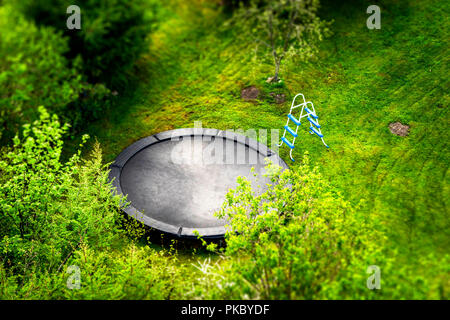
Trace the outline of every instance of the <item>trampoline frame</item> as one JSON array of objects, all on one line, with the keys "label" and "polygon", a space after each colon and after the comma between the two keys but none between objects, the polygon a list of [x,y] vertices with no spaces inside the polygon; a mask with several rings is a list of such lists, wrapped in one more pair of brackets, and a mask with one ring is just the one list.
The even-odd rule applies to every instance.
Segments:
[{"label": "trampoline frame", "polygon": [[[125,196],[122,190],[120,179],[122,171],[126,164],[131,158],[142,150],[155,144],[181,137],[205,136],[218,137],[234,141],[254,150],[269,159],[276,159],[279,165],[285,169],[289,168],[280,156],[265,145],[245,136],[229,131],[222,131],[217,129],[201,128],[182,128],[161,132],[141,139],[135,142],[126,148],[117,156],[115,160],[110,166],[109,179],[112,183],[113,187],[113,194]],[[225,226],[198,228],[191,228],[172,225],[152,218],[146,215],[141,212],[131,204],[122,208],[126,214],[142,222],[150,228],[182,238],[197,238],[193,231],[197,230],[202,237],[214,239],[219,238],[223,238],[225,234]]]}]

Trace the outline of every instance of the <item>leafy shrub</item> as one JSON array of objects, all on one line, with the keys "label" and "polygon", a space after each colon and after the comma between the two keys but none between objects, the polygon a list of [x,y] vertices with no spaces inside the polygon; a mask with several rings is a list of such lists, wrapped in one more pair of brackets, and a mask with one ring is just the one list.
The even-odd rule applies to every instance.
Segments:
[{"label": "leafy shrub", "polygon": [[[62,137],[67,131],[68,126],[61,126],[56,116],[52,116],[41,106],[40,118],[31,125],[25,125],[22,134],[13,139],[13,146],[3,153],[0,162],[0,299],[169,299],[186,297],[186,282],[190,283],[190,270],[184,263],[179,263],[174,252],[163,250],[159,252],[146,245],[137,246],[137,240],[143,233],[126,223],[118,213],[124,201],[121,197],[112,195],[106,166],[102,162],[101,151],[97,143],[89,159],[83,161],[77,152],[66,164],[61,162]],[[77,265],[80,271],[81,285],[79,289],[69,289],[67,283],[69,276],[66,269],[71,265]]]},{"label": "leafy shrub", "polygon": [[[238,187],[227,194],[227,199],[219,216],[229,220],[229,228],[226,234],[227,245],[224,256],[226,262],[214,273],[222,275],[222,279],[214,275],[220,285],[211,295],[232,298],[283,299],[322,299],[409,298],[444,298],[449,295],[445,275],[448,270],[448,257],[441,261],[435,261],[432,257],[427,260],[428,267],[433,266],[433,273],[431,277],[424,277],[416,270],[417,266],[398,265],[393,251],[388,249],[382,226],[376,223],[373,218],[363,216],[358,208],[350,204],[323,179],[316,168],[310,169],[308,157],[304,156],[302,165],[295,169],[281,172],[281,168],[272,165],[268,165],[268,173],[271,177],[271,183],[265,191],[252,187],[250,182],[245,178],[238,178]],[[382,290],[369,290],[366,285],[369,275],[365,272],[370,265],[377,265],[382,271]],[[437,280],[434,284],[424,280],[425,278]]]},{"label": "leafy shrub", "polygon": [[[104,83],[110,88],[118,89],[126,83],[126,73],[140,55],[147,47],[146,37],[151,29],[155,20],[156,2],[140,0],[135,1],[121,0],[82,0],[78,1],[60,0],[45,1],[35,0],[26,0],[17,5],[25,14],[37,23],[54,27],[70,38],[70,57],[81,55],[83,62],[83,70],[91,83]],[[68,15],[65,10],[71,5],[78,5],[81,10],[81,30],[68,30],[66,24]]]},{"label": "leafy shrub", "polygon": [[81,76],[77,73],[75,61],[74,67],[70,67],[64,55],[68,49],[67,41],[51,28],[46,27],[38,28],[32,23],[27,21],[9,5],[0,6],[0,125],[9,134],[8,139],[17,131],[18,124],[26,122],[37,117],[37,106],[42,105],[52,106],[52,111],[62,114],[65,107],[76,100],[80,91],[89,87],[82,82]]},{"label": "leafy shrub", "polygon": [[111,197],[107,174],[101,161],[100,149],[95,149],[91,159],[82,164],[77,153],[65,165],[60,162],[63,135],[67,130],[67,126],[60,126],[56,116],[50,116],[44,109],[40,108],[40,118],[31,126],[25,124],[22,137],[16,136],[13,140],[14,146],[4,155],[0,165],[1,176],[0,181],[0,243],[2,263],[10,269],[19,272],[33,266],[55,271],[60,265],[82,242],[96,248],[108,247],[115,241],[117,227],[117,214],[121,201],[118,197]]},{"label": "leafy shrub", "polygon": [[31,274],[29,279],[21,285],[17,276],[8,275],[5,269],[0,268],[0,298],[5,299],[150,299],[179,299],[186,296],[186,282],[189,282],[189,270],[186,265],[178,262],[176,256],[165,251],[157,251],[147,246],[138,246],[133,243],[123,245],[122,250],[96,250],[85,244],[80,245],[66,265],[78,266],[80,273],[79,288],[69,289],[67,285],[70,280],[70,274],[66,272],[67,268],[57,272],[49,272],[45,270]]}]

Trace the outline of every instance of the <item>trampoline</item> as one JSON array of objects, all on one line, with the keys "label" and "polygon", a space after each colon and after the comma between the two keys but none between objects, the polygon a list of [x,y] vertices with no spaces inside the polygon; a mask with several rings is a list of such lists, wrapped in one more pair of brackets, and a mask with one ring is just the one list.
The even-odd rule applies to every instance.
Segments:
[{"label": "trampoline", "polygon": [[[253,166],[258,174],[264,173],[265,158],[269,158],[274,163],[286,168],[286,163],[275,153],[264,145],[250,138],[233,132],[199,128],[187,128],[167,131],[144,138],[134,143],[121,152],[112,165],[109,177],[117,194],[126,195],[129,205],[123,209],[128,215],[138,219],[151,228],[180,237],[193,238],[195,229],[204,238],[220,238],[224,236],[227,222],[212,215],[221,208],[228,190],[235,187],[237,176],[245,176],[250,180],[256,180],[250,171]],[[258,184],[263,188],[268,181],[265,177],[259,176]]]}]

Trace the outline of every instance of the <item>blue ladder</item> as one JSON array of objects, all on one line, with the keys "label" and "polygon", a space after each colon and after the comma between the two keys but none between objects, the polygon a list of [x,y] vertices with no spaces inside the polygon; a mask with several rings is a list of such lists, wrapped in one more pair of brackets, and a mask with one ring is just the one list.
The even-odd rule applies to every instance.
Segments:
[{"label": "blue ladder", "polygon": [[[294,98],[292,102],[291,107],[286,124],[284,127],[284,132],[282,137],[281,142],[278,146],[281,146],[284,142],[290,149],[290,157],[292,161],[295,161],[292,155],[292,152],[295,146],[295,141],[298,136],[298,129],[301,124],[301,120],[303,117],[307,117],[307,120],[311,123],[309,129],[311,134],[316,134],[322,141],[325,146],[328,148],[330,147],[324,142],[323,137],[324,137],[321,131],[321,127],[318,121],[318,117],[315,111],[314,105],[309,100],[307,103],[303,94],[299,93]],[[297,107],[302,107],[299,118],[298,119],[294,117],[293,112]],[[295,103],[297,96],[301,96],[304,101],[296,105]],[[292,142],[286,138],[286,133],[289,133],[293,138]],[[295,131],[289,125],[291,120],[296,126]],[[307,107],[310,105],[310,108]]]}]

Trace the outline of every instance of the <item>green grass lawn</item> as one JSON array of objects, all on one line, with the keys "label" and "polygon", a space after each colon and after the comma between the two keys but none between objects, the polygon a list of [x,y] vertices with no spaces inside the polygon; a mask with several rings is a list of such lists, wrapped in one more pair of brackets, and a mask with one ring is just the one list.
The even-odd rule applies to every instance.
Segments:
[{"label": "green grass lawn", "polygon": [[[442,1],[386,1],[381,7],[381,30],[369,30],[366,26],[366,2],[358,1],[336,3],[332,0],[323,2],[323,17],[334,20],[332,36],[324,41],[317,59],[309,62],[293,61],[284,64],[281,71],[285,86],[274,89],[264,81],[273,71],[272,61],[257,58],[254,53],[255,44],[236,42],[232,31],[219,31],[223,16],[216,8],[197,1],[189,4],[180,1],[167,6],[162,14],[160,27],[151,37],[151,45],[135,69],[136,89],[119,93],[119,106],[106,114],[103,120],[88,126],[85,131],[101,143],[107,161],[111,161],[128,145],[141,138],[165,130],[194,126],[194,121],[201,120],[204,127],[223,129],[282,129],[292,98],[298,91],[314,102],[330,150],[325,148],[317,137],[309,135],[304,127],[293,154],[298,160],[305,150],[332,185],[354,203],[364,200],[363,210],[383,223],[391,242],[410,263],[430,253],[440,256],[447,253],[450,246],[448,152],[449,131],[448,102],[449,80],[449,5]],[[241,90],[252,84],[261,90],[261,99],[251,102],[241,100]],[[395,120],[410,125],[410,134],[406,137],[394,136],[387,127]],[[269,92],[285,93],[288,99],[284,104],[275,104]],[[287,147],[281,147],[280,154],[293,169],[299,164],[290,162]]]}]

